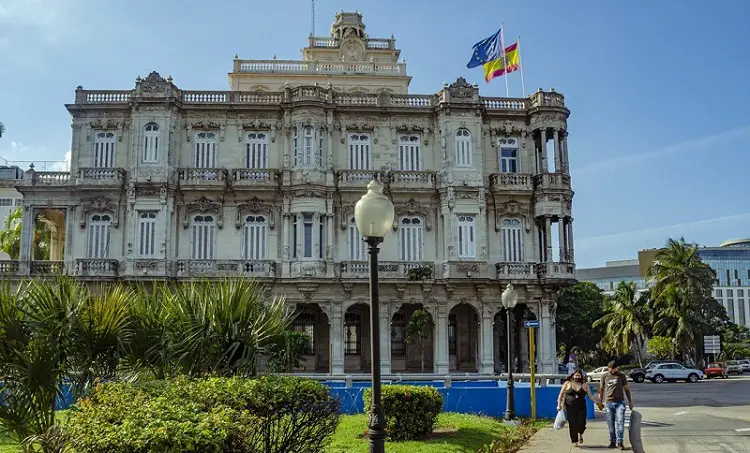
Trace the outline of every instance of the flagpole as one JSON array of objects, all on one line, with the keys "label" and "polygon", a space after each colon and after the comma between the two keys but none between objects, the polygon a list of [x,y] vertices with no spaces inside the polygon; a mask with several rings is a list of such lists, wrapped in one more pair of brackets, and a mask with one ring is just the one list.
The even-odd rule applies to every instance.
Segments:
[{"label": "flagpole", "polygon": [[506,91],[506,97],[509,97],[508,77],[507,68],[508,70],[507,60],[507,56],[505,51],[504,34],[503,28],[505,23],[501,22],[500,36],[502,52],[503,52],[503,57],[504,71],[505,71],[504,75]]},{"label": "flagpole", "polygon": [[523,99],[524,98],[526,97],[525,90],[525,85],[523,71],[523,65],[521,52],[520,39],[520,35],[518,35],[517,38],[518,47],[520,72]]}]

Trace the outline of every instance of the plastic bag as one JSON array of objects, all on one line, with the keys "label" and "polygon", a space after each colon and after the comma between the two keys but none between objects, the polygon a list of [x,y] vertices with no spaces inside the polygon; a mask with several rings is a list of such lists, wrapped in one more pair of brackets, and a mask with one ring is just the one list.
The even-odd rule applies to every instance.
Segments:
[{"label": "plastic bag", "polygon": [[566,415],[564,410],[559,410],[555,419],[554,423],[554,427],[556,430],[560,430],[564,428],[567,421],[566,419]]}]

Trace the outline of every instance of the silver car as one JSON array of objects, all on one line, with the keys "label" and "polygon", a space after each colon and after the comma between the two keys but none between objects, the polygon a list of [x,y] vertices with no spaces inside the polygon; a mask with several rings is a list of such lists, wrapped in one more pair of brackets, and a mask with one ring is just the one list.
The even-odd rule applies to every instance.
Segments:
[{"label": "silver car", "polygon": [[743,361],[741,360],[730,360],[726,362],[729,374],[743,374],[744,372]]},{"label": "silver car", "polygon": [[750,359],[742,359],[738,361],[741,363],[741,367],[743,372],[750,372]]},{"label": "silver car", "polygon": [[679,364],[673,363],[665,363],[663,364],[656,365],[646,370],[646,379],[650,380],[655,383],[661,383],[667,381],[673,381],[671,382],[682,380],[692,383],[697,382],[704,377],[704,373],[700,370],[685,367]]}]

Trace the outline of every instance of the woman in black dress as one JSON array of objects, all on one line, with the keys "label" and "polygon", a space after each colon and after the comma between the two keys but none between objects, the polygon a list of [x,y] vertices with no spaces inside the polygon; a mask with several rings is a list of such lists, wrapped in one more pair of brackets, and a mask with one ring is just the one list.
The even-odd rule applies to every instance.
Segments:
[{"label": "woman in black dress", "polygon": [[563,385],[558,400],[558,410],[565,409],[571,441],[576,446],[583,443],[583,434],[586,428],[587,409],[586,402],[586,395],[600,406],[602,404],[594,396],[591,392],[589,386],[586,382],[580,369],[575,369]]}]

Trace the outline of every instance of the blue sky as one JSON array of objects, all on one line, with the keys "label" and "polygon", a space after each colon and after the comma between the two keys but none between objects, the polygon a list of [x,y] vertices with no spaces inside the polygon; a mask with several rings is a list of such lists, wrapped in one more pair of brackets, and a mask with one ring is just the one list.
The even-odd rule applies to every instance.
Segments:
[{"label": "blue sky", "polygon": [[[433,93],[460,75],[479,83],[482,95],[503,96],[506,88],[501,78],[488,85],[483,82],[481,69],[466,69],[473,43],[492,34],[503,20],[506,40],[522,35],[522,59],[527,91],[553,87],[564,94],[572,115],[569,122],[569,149],[575,197],[574,203],[576,259],[579,267],[602,265],[605,260],[635,258],[638,249],[661,246],[668,237],[684,235],[688,240],[714,246],[726,239],[750,236],[750,125],[748,75],[750,71],[750,42],[746,35],[750,4],[747,0],[697,1],[506,0],[457,2],[417,0],[341,1],[317,0],[317,35],[326,35],[336,10],[362,11],[370,37],[388,37],[393,33],[408,62],[412,93]],[[176,84],[185,89],[227,89],[233,54],[249,59],[298,59],[310,29],[309,1],[186,1],[0,0],[0,118],[8,130],[0,142],[0,155],[10,160],[62,160],[70,145],[70,120],[63,103],[72,102],[76,85],[92,89],[130,89],[135,78],[155,70],[174,77]],[[521,95],[518,74],[510,77],[511,95]]]}]

